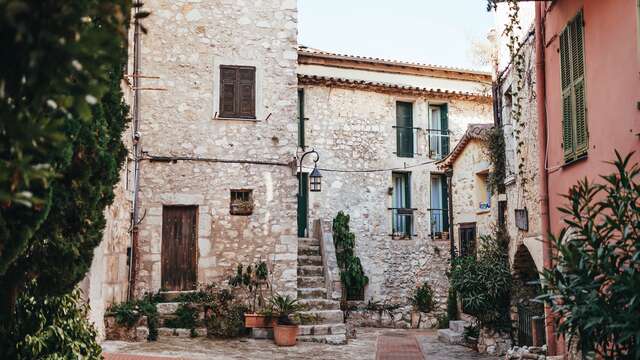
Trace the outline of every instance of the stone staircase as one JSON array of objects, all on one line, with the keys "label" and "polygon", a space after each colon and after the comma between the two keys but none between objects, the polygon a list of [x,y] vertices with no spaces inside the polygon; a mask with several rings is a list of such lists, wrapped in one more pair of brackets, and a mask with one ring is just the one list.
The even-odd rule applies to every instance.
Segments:
[{"label": "stone staircase", "polygon": [[319,342],[337,345],[346,344],[346,329],[339,301],[330,299],[327,295],[323,262],[320,247],[320,240],[312,238],[300,238],[298,246],[298,295],[299,303],[305,305],[307,309],[299,313],[310,319],[305,321],[300,325],[298,340],[303,341]]},{"label": "stone staircase", "polygon": [[179,302],[165,302],[156,304],[156,308],[158,312],[159,323],[158,332],[158,337],[169,337],[173,336],[184,337],[207,336],[207,330],[204,324],[204,309],[198,309],[198,319],[194,330],[183,328],[171,328],[166,325],[167,320],[172,319],[176,317],[175,313],[181,303]]},{"label": "stone staircase", "polygon": [[449,329],[439,329],[437,332],[439,341],[444,343],[451,344],[462,344],[464,340],[463,338],[464,328],[470,324],[466,321],[462,320],[455,321],[449,321]]}]

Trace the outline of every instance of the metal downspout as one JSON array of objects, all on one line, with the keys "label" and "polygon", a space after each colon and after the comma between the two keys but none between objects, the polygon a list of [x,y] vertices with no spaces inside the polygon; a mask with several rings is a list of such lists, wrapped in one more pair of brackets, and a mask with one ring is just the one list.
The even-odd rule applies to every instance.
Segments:
[{"label": "metal downspout", "polygon": [[[138,227],[139,216],[138,207],[139,174],[140,170],[140,149],[139,118],[140,113],[139,104],[139,98],[140,78],[139,73],[140,61],[139,57],[140,53],[140,24],[137,16],[139,12],[140,6],[134,6],[133,69],[132,81],[134,91],[133,104],[132,138],[133,162],[134,160],[133,175],[132,204],[129,247],[130,251],[130,255],[128,287],[127,299],[130,300],[134,298],[135,292],[135,283],[137,259]],[[136,0],[136,5],[141,5],[140,1]]]},{"label": "metal downspout", "polygon": [[[540,174],[539,184],[540,198],[541,222],[541,229],[543,245],[543,265],[546,270],[552,268],[552,248],[549,237],[550,230],[550,226],[548,182],[548,174],[546,166],[547,132],[546,97],[545,48],[543,9],[544,3],[537,2],[535,10],[536,62],[536,98],[538,114],[538,166]],[[555,333],[554,316],[549,305],[545,304],[545,330],[549,355],[557,355],[562,353],[562,349],[559,349]]]}]

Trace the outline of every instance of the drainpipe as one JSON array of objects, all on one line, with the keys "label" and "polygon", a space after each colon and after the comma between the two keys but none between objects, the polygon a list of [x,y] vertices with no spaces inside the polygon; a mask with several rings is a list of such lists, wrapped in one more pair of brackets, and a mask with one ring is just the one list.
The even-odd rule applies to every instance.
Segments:
[{"label": "drainpipe", "polygon": [[[540,194],[541,228],[543,247],[543,265],[546,270],[552,268],[552,248],[549,237],[550,229],[548,178],[548,173],[546,167],[547,133],[546,94],[545,54],[544,23],[543,15],[545,3],[543,2],[537,2],[535,10],[536,64],[536,98],[538,114],[538,165],[540,172],[539,188]],[[545,330],[549,355],[558,355],[562,353],[562,349],[558,346],[561,341],[556,341],[554,321],[554,316],[549,305],[545,304]]]},{"label": "drainpipe", "polygon": [[445,173],[447,178],[446,185],[448,189],[448,203],[447,205],[448,209],[449,227],[450,249],[450,257],[452,261],[456,256],[456,251],[454,231],[453,203],[452,199],[453,195],[452,188],[452,181],[453,171],[452,167],[447,169]]},{"label": "drainpipe", "polygon": [[[140,144],[139,121],[140,112],[139,109],[139,100],[140,76],[139,72],[140,62],[140,24],[137,16],[139,12],[140,6],[134,6],[134,13],[133,60],[133,72],[132,81],[134,93],[133,99],[132,140],[132,144],[133,160],[134,164],[133,169],[132,203],[129,250],[130,254],[129,263],[129,273],[127,299],[130,300],[134,298],[135,292],[136,266],[137,266],[138,230],[139,215],[138,206],[139,199],[138,195],[139,185],[140,159]],[[136,0],[136,5],[140,5],[140,1]]]}]

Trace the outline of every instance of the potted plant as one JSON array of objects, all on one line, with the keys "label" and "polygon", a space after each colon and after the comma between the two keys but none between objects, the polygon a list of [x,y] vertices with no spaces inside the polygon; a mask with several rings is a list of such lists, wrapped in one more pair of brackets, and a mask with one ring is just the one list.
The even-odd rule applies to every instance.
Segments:
[{"label": "potted plant", "polygon": [[303,305],[299,304],[297,299],[294,299],[289,296],[284,296],[276,294],[270,299],[273,314],[276,318],[276,323],[274,327],[274,337],[275,343],[279,346],[293,346],[296,344],[299,328],[292,318],[293,313],[304,309]]},{"label": "potted plant", "polygon": [[273,327],[273,321],[270,320],[268,314],[263,313],[266,303],[264,291],[271,288],[268,279],[269,272],[266,262],[260,261],[254,267],[250,265],[245,268],[240,264],[237,269],[236,275],[229,279],[229,284],[234,287],[246,290],[247,296],[249,301],[249,312],[244,314],[245,324],[245,328],[268,328]]}]

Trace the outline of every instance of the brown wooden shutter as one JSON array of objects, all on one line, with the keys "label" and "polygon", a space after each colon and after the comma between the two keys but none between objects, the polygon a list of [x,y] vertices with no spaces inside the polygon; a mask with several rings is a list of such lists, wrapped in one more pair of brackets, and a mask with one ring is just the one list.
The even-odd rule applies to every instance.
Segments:
[{"label": "brown wooden shutter", "polygon": [[239,67],[238,86],[238,116],[244,118],[255,118],[255,68],[251,67]]},{"label": "brown wooden shutter", "polygon": [[237,68],[226,66],[221,66],[220,69],[221,78],[220,83],[220,117],[234,117],[237,113],[236,88],[237,90]]}]

